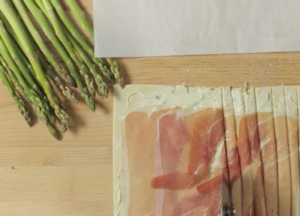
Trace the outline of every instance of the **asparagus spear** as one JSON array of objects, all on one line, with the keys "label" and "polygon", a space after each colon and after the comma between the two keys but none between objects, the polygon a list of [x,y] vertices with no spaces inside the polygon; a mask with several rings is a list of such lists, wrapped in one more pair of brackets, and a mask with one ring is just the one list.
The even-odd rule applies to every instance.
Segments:
[{"label": "asparagus spear", "polygon": [[[13,43],[14,47],[19,55],[23,62],[28,62],[27,58],[23,52],[17,44],[18,42],[17,38],[15,34],[12,30],[10,25],[0,10],[0,21],[1,19],[3,23],[6,30],[9,34],[10,37],[11,35],[11,42]],[[34,77],[34,72],[31,65],[29,63],[27,66],[28,69]]]},{"label": "asparagus spear", "polygon": [[115,59],[111,58],[106,58],[106,61],[109,63],[110,67],[111,70],[114,75],[115,78],[117,82],[121,87],[122,88],[124,88],[125,85],[124,74],[119,68]]},{"label": "asparagus spear", "polygon": [[82,28],[88,32],[89,36],[90,37],[93,42],[94,40],[94,36],[93,29],[89,22],[87,20],[85,16],[84,17],[84,12],[81,8],[77,2],[78,1],[71,0],[67,0],[65,1],[73,13],[74,13],[78,20]]},{"label": "asparagus spear", "polygon": [[[112,83],[114,82],[114,78],[112,73],[111,72],[107,67],[102,59],[98,59],[93,57],[94,56],[94,52],[92,48],[84,38],[84,36],[80,33],[78,29],[71,20],[65,12],[60,3],[59,0],[50,0],[56,11],[58,15],[61,19],[65,26],[66,26],[73,36],[90,56],[93,60],[100,68],[102,72],[108,81]],[[116,72],[120,71],[116,70],[115,66],[113,64],[113,68]],[[80,17],[76,19],[80,20]],[[70,4],[69,7],[71,7]]]},{"label": "asparagus spear", "polygon": [[60,89],[63,95],[70,101],[74,103],[77,103],[78,101],[74,93],[69,87],[63,84],[61,80],[55,73],[51,68],[51,67],[48,66],[48,69],[46,69],[46,73],[49,78],[50,79],[51,79],[58,89]]},{"label": "asparagus spear", "polygon": [[19,57],[16,49],[15,48],[14,42],[6,30],[1,19],[0,20],[0,35],[11,56],[12,58],[19,68],[26,80],[33,89],[35,89],[35,91],[41,93],[41,92],[36,82],[30,73],[29,73],[27,68],[23,61]]},{"label": "asparagus spear", "polygon": [[4,69],[0,62],[0,78],[4,84],[14,100],[20,113],[21,113],[28,125],[31,126],[32,121],[30,112],[29,111],[25,105],[24,101],[19,97],[17,95],[6,75],[4,72]]},{"label": "asparagus spear", "polygon": [[[88,43],[85,39],[83,35],[79,31],[72,21],[71,21],[66,13],[62,7],[61,2],[58,0],[47,0],[50,1],[55,9],[55,10],[62,21],[67,28],[70,32],[75,39],[76,37],[76,39],[82,47],[91,49],[90,48],[90,46]],[[45,1],[43,0],[45,7]]]},{"label": "asparagus spear", "polygon": [[44,55],[45,55],[47,59],[54,68],[63,78],[65,80],[69,83],[72,83],[72,79],[71,81],[69,73],[62,68],[55,59],[54,57],[43,40],[40,34],[32,22],[21,0],[14,0],[13,2],[20,16],[20,17],[24,23],[32,37],[35,41]]},{"label": "asparagus spear", "polygon": [[[94,35],[92,27],[89,24],[84,16],[84,13],[79,6],[76,1],[72,0],[66,0],[67,5],[69,6],[77,19],[78,22],[82,25],[84,29],[88,29],[89,35],[92,40],[94,40]],[[119,69],[115,60],[111,58],[106,58],[106,61],[109,63],[111,72],[112,72],[115,78],[122,88],[123,88],[125,84],[124,81],[124,75]],[[65,24],[71,28],[73,28],[73,31],[79,32],[74,28],[77,28],[69,24],[73,23],[71,21],[67,21],[67,15],[63,12],[62,7],[58,5],[58,0],[50,0],[52,1],[56,1],[57,9],[61,12],[61,16],[65,17],[66,22]],[[99,64],[100,67],[104,73],[108,73],[107,75],[109,80],[112,82],[111,78],[109,76],[109,72],[107,72],[107,68],[105,68],[105,63],[100,59],[95,59],[95,62]],[[92,51],[88,48],[90,55],[93,55]],[[86,47],[86,44],[81,43],[82,47]]]},{"label": "asparagus spear", "polygon": [[47,0],[43,1],[44,5],[45,8],[48,14],[50,20],[54,26],[55,31],[59,31],[59,37],[73,60],[79,69],[79,71],[84,78],[86,84],[89,92],[93,97],[95,94],[94,85],[94,81],[90,78],[87,67],[79,60],[70,42],[67,43],[67,39],[66,35],[65,35],[61,24],[59,19],[56,15],[52,6],[51,1]]},{"label": "asparagus spear", "polygon": [[[46,120],[47,121],[45,121],[43,112],[39,106],[30,100],[27,100],[37,115],[42,121],[46,126],[51,135],[57,139],[60,139],[56,130],[50,122]],[[29,95],[27,95],[28,92],[19,84],[18,80],[15,76],[13,72],[11,71],[9,67],[5,66],[6,72],[11,80],[14,84],[23,97],[25,98]],[[2,60],[1,62],[5,64]]]},{"label": "asparagus spear", "polygon": [[110,83],[114,83],[115,79],[114,76],[109,68],[108,68],[103,59],[99,58],[93,58],[94,53],[88,52],[90,57],[92,57],[94,62],[98,65],[101,71],[105,77]]},{"label": "asparagus spear", "polygon": [[26,93],[24,96],[34,104],[39,107],[40,107],[40,114],[41,118],[44,122],[48,122],[48,116],[51,116],[50,110],[49,110],[48,106],[32,88],[31,90],[21,74],[19,70],[13,61],[1,39],[0,40],[0,59],[2,64],[5,68],[9,68],[13,72],[17,79],[19,84],[23,88]]},{"label": "asparagus spear", "polygon": [[[6,45],[4,45],[4,41],[1,40],[2,54],[4,58],[8,63],[10,67],[12,67],[14,73],[19,73],[19,69],[17,67],[16,69],[16,64],[20,68],[23,75],[26,79],[32,89],[32,91],[38,95],[40,99],[39,103],[43,103],[43,109],[45,109],[48,114],[48,119],[49,117],[50,122],[54,123],[56,118],[55,117],[49,105],[48,104],[47,98],[45,98],[41,90],[37,87],[36,87],[34,78],[35,74],[31,66],[29,67],[27,66],[28,71],[27,69],[26,71],[26,66],[23,64],[28,60],[26,58],[22,56],[23,52],[21,52],[17,44],[16,43],[10,36],[6,31],[6,30],[3,26],[0,30],[0,31],[2,35],[5,40]],[[7,27],[11,28],[9,24],[7,22]],[[6,20],[6,17],[2,17],[3,20]],[[7,45],[10,50],[9,49],[8,51],[6,47]],[[11,52],[12,56],[7,53]],[[31,74],[27,72],[30,70]],[[24,85],[25,81],[21,83]],[[19,56],[21,56],[20,60]],[[26,82],[26,86],[27,88],[27,84]],[[17,39],[16,35],[15,38]],[[11,32],[13,32],[12,29]]]},{"label": "asparagus spear", "polygon": [[96,65],[93,62],[89,57],[89,56],[85,54],[84,50],[82,48],[77,42],[71,35],[69,31],[66,28],[65,33],[66,31],[66,35],[72,44],[77,53],[82,60],[88,67],[90,71],[93,75],[98,88],[98,90],[99,94],[107,98],[108,96],[108,89],[107,85],[103,80],[99,73],[98,73]]},{"label": "asparagus spear", "polygon": [[34,0],[38,6],[39,8],[48,19],[49,19],[48,13],[44,5],[43,0]]},{"label": "asparagus spear", "polygon": [[[22,69],[23,73],[24,74],[31,79],[29,83],[33,83],[35,82],[32,76],[35,77],[35,74],[32,67],[25,56],[16,43],[5,30],[3,27],[0,31],[2,30],[4,35],[3,35],[6,40],[6,45],[10,45],[11,50],[13,53],[14,58],[13,58],[16,64],[19,65],[19,68]],[[52,70],[52,78],[55,74],[56,77],[55,79],[55,83],[60,85],[59,86],[60,90],[61,89],[63,94],[69,99],[72,101],[76,101],[75,96],[68,87],[58,82],[59,77],[57,77],[55,73]],[[53,111],[48,104],[47,98],[43,95],[41,91],[37,91],[38,94],[44,104],[45,109],[46,109],[49,114],[48,117],[50,121],[50,122],[54,123],[56,119],[55,114],[54,116]],[[43,55],[40,54],[39,57],[41,59],[48,65],[47,61],[43,59]],[[5,26],[7,26],[9,30],[11,28],[9,24],[7,23],[6,22]],[[11,29],[13,35],[17,40],[17,38]],[[9,59],[10,64],[14,64]],[[32,72],[30,73],[32,74],[28,74],[28,71]],[[6,20],[3,16],[2,19]],[[38,88],[34,88],[35,90]],[[27,66],[27,71],[26,69]]]},{"label": "asparagus spear", "polygon": [[[105,78],[111,83],[115,82],[114,81],[114,76],[103,60],[99,58],[94,58],[93,55],[93,50],[87,43],[84,44],[89,46],[85,46],[84,49],[88,54],[90,58],[92,58],[94,62],[98,65]],[[36,2],[39,6],[45,15],[46,15],[49,19],[48,14],[43,3],[42,4],[42,0],[35,0]],[[66,20],[68,24],[72,26],[74,26],[70,28],[76,29],[76,28],[70,20],[68,22],[68,17],[63,15],[65,18],[65,22]]]},{"label": "asparagus spear", "polygon": [[13,30],[15,32],[19,42],[22,44],[23,50],[26,54],[33,68],[37,78],[48,98],[52,107],[55,111],[56,116],[60,119],[61,122],[67,124],[71,124],[70,118],[63,108],[61,106],[57,100],[51,87],[43,72],[38,58],[34,52],[32,44],[27,41],[27,35],[25,30],[17,18],[17,15],[13,9],[9,4],[7,0],[0,0],[0,9],[4,15],[7,19]]},{"label": "asparagus spear", "polygon": [[[89,81],[87,81],[88,73],[87,75],[88,72],[84,64],[81,63],[75,53],[71,44],[66,37],[62,28],[59,20],[54,12],[54,10],[50,1],[48,0],[43,0],[43,4],[47,12],[49,18],[51,22],[58,37],[63,44],[67,51],[70,55],[73,60],[77,65],[81,73],[84,74],[84,77],[89,90],[95,92],[93,89],[93,85],[94,84]],[[79,75],[77,71],[73,71],[74,73],[72,74],[80,90],[80,92],[83,98],[91,110],[95,111],[96,108],[95,103],[92,96],[88,93],[88,90],[84,86],[81,81]]]},{"label": "asparagus spear", "polygon": [[[68,69],[71,74],[77,73],[75,67],[76,67],[66,51],[65,50],[59,40],[56,36],[53,30],[45,16],[41,11],[39,7],[35,4],[33,0],[29,1],[24,1],[27,7],[43,30],[45,34],[54,46],[57,51],[66,65]],[[43,9],[44,7],[41,2],[42,1],[35,1],[40,4]],[[72,80],[72,86],[75,86],[76,84],[74,80]],[[46,11],[43,12],[46,13]]]},{"label": "asparagus spear", "polygon": [[[72,102],[77,103],[78,101],[73,91],[66,85],[61,81],[60,77],[57,76],[53,70],[53,69],[44,58],[44,57],[40,55],[39,58],[44,70],[45,70],[48,78],[51,79],[58,89],[60,89],[62,93],[66,98]],[[25,63],[30,71],[32,70],[32,67],[24,55],[21,52],[20,57]],[[35,73],[33,72],[32,72],[33,74]]]}]

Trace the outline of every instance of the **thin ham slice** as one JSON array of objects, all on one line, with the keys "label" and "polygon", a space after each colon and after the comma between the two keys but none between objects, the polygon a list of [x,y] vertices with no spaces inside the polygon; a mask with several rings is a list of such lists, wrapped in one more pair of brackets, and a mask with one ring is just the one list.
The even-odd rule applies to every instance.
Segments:
[{"label": "thin ham slice", "polygon": [[299,203],[298,199],[299,193],[299,157],[298,150],[299,146],[298,129],[298,107],[297,86],[284,86],[285,95],[286,109],[287,123],[288,133],[289,149],[290,155],[291,175],[292,197],[291,204],[292,202],[291,209],[291,216],[299,215],[298,210]]},{"label": "thin ham slice", "polygon": [[[294,192],[297,193],[295,199],[296,206],[294,207],[296,208],[295,211],[295,215],[299,216],[300,214],[300,204],[299,206],[300,200],[300,180],[299,180],[298,184],[299,186],[297,191]],[[298,132],[299,142],[300,140],[300,86],[297,86],[297,93],[298,109],[298,119],[297,117],[298,123]],[[298,143],[298,147],[299,163],[300,163],[300,148]],[[299,165],[300,168],[300,164]],[[298,177],[300,178],[300,176]],[[298,194],[297,192],[298,190]]]},{"label": "thin ham slice", "polygon": [[210,205],[211,196],[210,194],[206,195],[205,195],[194,193],[193,195],[189,195],[182,198],[178,204],[176,205],[174,210],[171,216],[181,216],[185,215],[190,216],[202,216],[206,215],[207,212]]},{"label": "thin ham slice", "polygon": [[278,177],[278,190],[279,204],[279,208],[278,215],[285,215],[289,216],[291,213],[291,200],[292,196],[291,189],[292,189],[291,184],[291,172],[289,152],[288,138],[287,125],[286,112],[284,86],[280,86],[276,87],[272,87],[273,114],[274,118],[276,144],[277,148]]},{"label": "thin ham slice", "polygon": [[123,197],[124,200],[134,200],[128,207],[128,215],[144,215],[151,212],[155,211],[157,207],[156,208],[155,190],[149,188],[149,184],[145,184],[145,182],[149,182],[149,179],[151,179],[155,173],[155,168],[154,164],[155,158],[153,143],[155,143],[156,133],[156,127],[155,116],[150,116],[144,112],[133,112],[127,116],[125,121],[126,127],[126,134],[125,141],[126,147],[128,154],[128,162],[130,175],[129,190],[129,197]]},{"label": "thin ham slice", "polygon": [[[222,152],[221,148],[223,148],[224,140],[224,124],[223,111],[220,109],[207,109],[199,113],[195,122],[193,130],[193,138],[190,145],[190,153],[188,169],[188,173],[196,176],[196,180],[201,182],[209,178],[211,170],[211,166],[214,166],[213,159],[218,150]],[[215,163],[220,163],[217,160]]]},{"label": "thin ham slice", "polygon": [[155,189],[161,188],[166,189],[176,190],[181,189],[186,189],[190,187],[191,187],[194,182],[194,175],[190,175],[186,173],[185,173],[173,172],[175,173],[171,173],[153,178],[151,182],[151,187]]},{"label": "thin ham slice", "polygon": [[245,115],[244,100],[242,89],[233,89],[232,92],[233,103],[235,115],[236,122],[237,140],[237,147],[239,152],[240,158],[241,173],[242,189],[242,195],[243,193],[242,202],[242,209],[243,215],[248,216],[252,210],[253,206],[253,178],[251,166],[250,167],[251,161],[251,154],[249,141],[247,129],[247,124]]},{"label": "thin ham slice", "polygon": [[246,117],[245,117],[247,128],[248,139],[251,159],[251,165],[253,181],[253,199],[254,201],[252,206],[252,210],[250,211],[250,215],[262,216],[266,216],[265,201],[265,197],[263,177],[263,173],[261,161],[261,153],[259,143],[259,136],[257,122],[257,114],[255,97],[255,93],[253,88],[244,91],[244,95],[245,113]]},{"label": "thin ham slice", "polygon": [[267,216],[274,216],[278,215],[278,178],[277,157],[277,153],[275,135],[275,131],[273,118],[272,101],[272,92],[270,87],[266,87],[262,88],[255,88],[257,110],[258,128],[263,168],[263,177],[265,186],[266,212]]},{"label": "thin ham slice", "polygon": [[227,158],[229,173],[229,178],[231,182],[232,202],[235,208],[236,212],[236,216],[242,216],[242,188],[240,174],[241,176],[240,160],[236,142],[237,141],[236,134],[236,128],[234,112],[233,104],[231,95],[231,91],[230,87],[223,87],[222,90],[223,105],[224,113],[225,135],[226,139],[225,140],[227,151]]},{"label": "thin ham slice", "polygon": [[221,88],[210,95],[206,92],[201,96],[203,99],[198,108],[185,109],[179,108],[161,110],[157,112],[139,111],[130,113],[125,120],[126,138],[123,144],[126,148],[128,157],[123,160],[128,164],[130,175],[128,193],[130,197],[122,197],[122,199],[130,199],[128,206],[128,215],[169,216],[219,216],[221,211],[221,181],[230,182],[233,202],[237,216],[283,216],[299,215],[299,148],[298,127],[300,116],[298,111],[300,102],[295,94],[296,87],[260,88],[245,90],[239,89]]},{"label": "thin ham slice", "polygon": [[[180,163],[184,163],[184,160],[182,159],[182,155],[184,148],[189,142],[191,138],[183,119],[176,110],[171,110],[160,115],[157,121],[157,125],[158,131],[155,144],[155,153],[156,157],[155,161],[156,165],[156,172],[159,177],[152,179],[152,187],[157,187],[158,185],[160,189],[156,191],[157,205],[157,215],[170,215],[173,211],[174,206],[177,202],[178,196],[177,192],[173,190],[182,188],[182,184],[186,184],[187,181],[190,186],[190,179],[188,176],[184,176],[179,173],[175,173],[181,170],[179,170]],[[176,178],[169,178],[170,175],[180,177],[180,181]]]},{"label": "thin ham slice", "polygon": [[[188,193],[184,194],[178,201],[176,209],[172,214],[175,215],[187,214],[188,211],[190,215],[200,215],[200,212],[204,212],[204,209],[207,209],[206,214],[210,212],[220,211],[220,206],[210,205],[213,201],[206,202],[208,200],[221,198],[220,189],[221,181],[226,164],[226,155],[224,141],[224,132],[223,111],[220,109],[204,109],[206,110],[200,111],[188,119],[187,122],[196,117],[194,121],[192,139],[190,143],[190,148],[194,150],[189,150],[188,171],[192,166],[195,170],[194,175],[189,172],[184,173],[180,172],[173,172],[176,167],[172,167],[177,163],[166,161],[167,166],[164,166],[162,175],[157,176],[152,179],[151,186],[154,188],[161,188],[166,190],[160,192],[164,194],[164,204],[168,203],[170,206],[170,200],[166,200],[166,193],[172,193],[169,189],[176,190],[192,187],[191,182],[195,185],[200,181],[208,180],[206,184],[210,184],[213,190],[209,190],[206,186],[202,187],[207,191],[202,191],[202,195],[199,196],[196,189],[194,189],[195,192],[190,194]],[[164,160],[172,160],[179,161],[180,155],[170,154],[169,150],[164,151],[161,149],[168,149],[163,145],[169,145],[170,141],[166,138],[160,138],[159,141],[161,158]],[[185,200],[191,197],[195,197],[192,200],[196,203],[185,206]],[[207,171],[198,175],[199,168],[195,167],[206,167]],[[165,130],[166,126],[162,121],[161,117],[158,124]],[[200,157],[195,154],[195,150],[203,155],[207,155],[207,157]],[[172,202],[176,200],[173,192],[172,197]],[[198,188],[199,193],[201,192],[201,184]],[[162,215],[168,215],[165,210]],[[162,135],[160,128],[158,133]],[[170,135],[169,140],[174,139]],[[211,179],[211,175],[216,177]],[[208,196],[206,192],[211,192]],[[193,209],[195,205],[198,209]],[[182,153],[182,149],[178,152]],[[178,142],[178,145],[181,146]]]}]

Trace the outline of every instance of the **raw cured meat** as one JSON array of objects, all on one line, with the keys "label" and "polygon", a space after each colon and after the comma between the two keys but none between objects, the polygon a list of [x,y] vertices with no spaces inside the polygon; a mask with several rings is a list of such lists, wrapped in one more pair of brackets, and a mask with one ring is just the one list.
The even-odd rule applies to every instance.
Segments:
[{"label": "raw cured meat", "polygon": [[257,115],[256,108],[255,93],[253,88],[243,91],[244,98],[245,116],[248,138],[250,154],[250,157],[253,181],[253,199],[252,208],[250,212],[257,216],[266,216],[265,201],[265,196],[263,178],[263,174],[261,160],[261,153],[259,143],[259,136],[257,122]]},{"label": "raw cured meat", "polygon": [[237,146],[239,152],[240,158],[241,175],[242,187],[242,215],[248,216],[252,210],[253,200],[253,179],[251,165],[250,167],[251,161],[251,153],[248,135],[247,130],[247,124],[245,115],[244,100],[243,93],[242,89],[236,89],[232,91],[233,104],[236,122]]},{"label": "raw cured meat", "polygon": [[[196,176],[196,181],[201,181],[206,180],[210,175],[212,163],[216,153],[219,147],[219,151],[223,151],[224,133],[223,110],[219,109],[207,109],[206,111],[200,112],[195,121],[193,132],[193,138],[191,142],[190,151],[189,163],[188,168],[188,173]],[[224,160],[220,162],[225,164],[225,158],[221,158]],[[222,166],[218,167],[215,169],[222,169]],[[221,173],[219,170],[213,172]],[[220,161],[216,161],[217,164]]]},{"label": "raw cured meat", "polygon": [[231,89],[228,87],[222,87],[223,105],[224,113],[225,135],[226,138],[225,141],[227,149],[227,158],[229,169],[229,178],[231,182],[232,202],[235,208],[236,212],[236,216],[242,216],[242,191],[241,178],[239,178],[241,174],[240,162],[239,153],[237,148],[236,127],[235,120],[234,111],[231,94]]},{"label": "raw cured meat", "polygon": [[264,176],[263,176],[265,188],[266,210],[267,216],[274,216],[278,215],[278,181],[277,154],[274,123],[273,117],[272,102],[272,92],[270,87],[263,88],[255,88],[256,97],[257,111],[258,125],[260,145],[261,150],[262,154],[262,158],[263,170]]},{"label": "raw cured meat", "polygon": [[[298,183],[299,187],[297,188],[299,189],[295,191],[296,195],[294,196],[295,200],[295,215],[300,215],[300,204],[299,206],[300,200],[300,183]],[[300,140],[300,87],[298,86],[297,85],[297,90],[298,112],[298,119],[297,117],[298,123],[298,132],[299,142]],[[298,153],[299,159],[299,163],[300,161],[300,147],[298,151],[299,155]],[[300,163],[299,166],[300,168]],[[299,177],[300,179],[300,176]]]},{"label": "raw cured meat", "polygon": [[291,215],[291,173],[290,164],[289,149],[287,128],[286,113],[285,99],[284,88],[282,85],[277,87],[272,87],[273,114],[274,118],[275,133],[277,152],[278,174],[278,194],[279,202],[278,215]]},{"label": "raw cured meat", "polygon": [[299,200],[298,202],[299,186],[299,160],[298,147],[299,143],[298,132],[298,121],[297,123],[298,115],[298,109],[297,86],[290,86],[288,87],[284,87],[286,107],[287,124],[290,159],[291,171],[291,187],[292,191],[291,204],[292,202],[291,209],[291,216],[299,215],[298,210]]},{"label": "raw cured meat", "polygon": [[[221,90],[219,90],[219,108],[209,108],[201,110],[192,115],[188,115],[184,117],[184,121],[191,132],[191,140],[187,150],[189,152],[187,161],[186,173],[182,173],[182,169],[175,174],[172,169],[170,174],[163,172],[162,175],[153,177],[151,186],[154,188],[162,188],[166,190],[160,192],[162,195],[164,192],[164,203],[167,202],[165,198],[167,192],[170,196],[168,198],[172,199],[172,203],[168,200],[168,206],[173,205],[173,201],[178,197],[178,201],[171,215],[175,216],[188,215],[210,215],[219,214],[221,210],[220,206],[221,194],[221,183],[223,178],[227,177],[222,175],[226,172],[226,151],[224,143],[224,128],[222,104]],[[163,146],[172,141],[173,137],[169,136],[168,139],[159,138],[159,145]],[[179,190],[184,188],[189,188],[189,191],[176,195],[168,189]],[[170,212],[167,214],[163,206],[163,215],[169,215]],[[190,185],[191,180],[193,175],[193,185]],[[161,158],[164,158],[164,154],[161,152]],[[185,161],[185,157],[181,157],[181,160]],[[166,127],[162,124],[158,124],[164,128]],[[190,200],[188,204],[186,204],[186,200]],[[165,154],[170,154],[169,152],[165,152]],[[182,181],[179,184],[178,180]],[[207,188],[209,184],[210,189]]]},{"label": "raw cured meat", "polygon": [[[137,215],[148,216],[219,216],[221,212],[221,186],[223,181],[230,183],[232,202],[238,216],[298,216],[300,212],[299,148],[300,104],[300,87],[292,86],[264,87],[247,89],[226,87],[218,88],[184,88],[151,86],[144,91],[141,87],[138,93],[131,91],[131,87],[120,94],[120,99],[127,107],[124,112],[118,107],[120,127],[114,131],[114,141],[116,149],[114,158],[120,157],[113,167],[119,167],[115,180],[116,199],[115,204],[116,215],[121,216]],[[137,88],[132,87],[136,92]]]},{"label": "raw cured meat", "polygon": [[[156,126],[155,121],[149,121],[150,118],[154,120],[154,116],[149,117],[147,113],[141,112],[135,112],[130,114],[126,118],[126,143],[128,155],[129,170],[130,174],[129,189],[130,199],[136,202],[131,202],[128,211],[128,215],[144,215],[151,212],[155,211],[156,207],[155,192],[154,190],[149,190],[149,184],[144,184],[152,178],[155,173],[155,165],[154,167],[155,156],[153,150],[153,142],[155,142],[156,132]],[[139,156],[143,153],[143,157]],[[137,125],[136,122],[140,122]],[[147,172],[143,171],[147,170]]]}]

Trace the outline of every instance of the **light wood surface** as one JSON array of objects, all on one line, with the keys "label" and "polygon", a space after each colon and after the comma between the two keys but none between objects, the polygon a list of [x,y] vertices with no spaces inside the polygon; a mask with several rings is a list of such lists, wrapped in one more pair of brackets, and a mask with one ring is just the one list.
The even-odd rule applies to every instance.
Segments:
[{"label": "light wood surface", "polygon": [[[72,116],[75,120],[75,126],[64,137],[63,141],[57,142],[50,136],[44,126],[39,122],[32,128],[27,127],[9,95],[3,85],[0,86],[0,216],[54,216],[109,216],[113,215],[112,152],[112,94],[108,100],[101,100],[102,108],[98,107],[97,113],[93,113],[82,103],[73,106]],[[119,63],[126,73],[127,83],[136,84],[164,84],[169,85],[184,84],[190,86],[212,86],[231,85],[236,87],[241,86],[247,81],[250,86],[289,85],[300,85],[300,53],[278,53],[271,54],[231,55],[199,56],[119,59]],[[81,0],[82,4],[88,13],[92,16],[92,0]]]}]

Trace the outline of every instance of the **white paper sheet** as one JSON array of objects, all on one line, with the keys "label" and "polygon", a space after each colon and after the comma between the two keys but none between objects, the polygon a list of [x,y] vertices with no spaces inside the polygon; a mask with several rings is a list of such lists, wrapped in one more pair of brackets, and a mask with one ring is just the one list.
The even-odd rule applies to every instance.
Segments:
[{"label": "white paper sheet", "polygon": [[295,0],[94,0],[95,55],[97,57],[135,57],[181,55],[208,54],[243,53],[292,51],[300,51],[300,0]]}]

